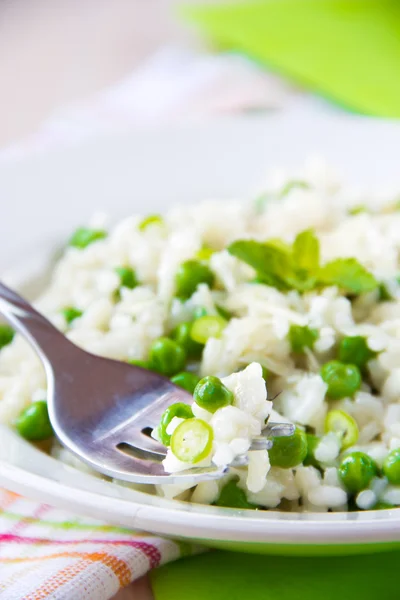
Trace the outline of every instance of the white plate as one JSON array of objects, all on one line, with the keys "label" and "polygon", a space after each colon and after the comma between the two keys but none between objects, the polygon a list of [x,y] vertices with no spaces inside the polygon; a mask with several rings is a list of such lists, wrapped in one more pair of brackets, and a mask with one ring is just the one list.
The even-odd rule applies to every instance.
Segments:
[{"label": "white plate", "polygon": [[[129,132],[125,135],[102,138],[14,163],[0,163],[0,194],[2,213],[0,224],[0,271],[10,283],[20,284],[23,279],[42,274],[50,251],[66,235],[95,211],[103,209],[118,217],[136,211],[145,213],[164,210],[172,203],[184,203],[212,197],[246,196],[258,187],[270,166],[300,166],[305,158],[318,152],[342,172],[346,180],[380,188],[399,177],[398,165],[400,150],[400,124],[349,117],[319,118],[292,116],[283,117],[228,119],[184,127],[147,132]],[[80,473],[35,450],[7,428],[2,428],[0,450],[0,484],[20,493],[74,511],[121,525],[162,534],[201,541],[220,547],[289,554],[346,553],[387,549],[400,544],[400,509],[363,513],[305,514],[241,511],[198,506],[157,498]]]}]

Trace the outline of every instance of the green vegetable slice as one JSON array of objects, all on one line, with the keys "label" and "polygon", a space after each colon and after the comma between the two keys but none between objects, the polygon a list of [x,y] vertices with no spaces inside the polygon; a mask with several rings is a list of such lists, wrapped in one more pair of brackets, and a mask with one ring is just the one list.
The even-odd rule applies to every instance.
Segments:
[{"label": "green vegetable slice", "polygon": [[176,457],[183,462],[195,464],[206,458],[210,453],[212,449],[213,437],[213,431],[210,425],[201,419],[194,418],[185,420],[176,428],[171,437],[171,450]]},{"label": "green vegetable slice", "polygon": [[325,421],[325,432],[334,432],[340,437],[341,443],[341,449],[344,450],[356,444],[359,436],[359,429],[357,423],[351,415],[341,410],[332,410],[328,412]]},{"label": "green vegetable slice", "polygon": [[301,189],[306,190],[311,188],[310,184],[305,181],[301,180],[290,180],[284,185],[279,194],[279,198],[284,198],[286,196],[294,189]]},{"label": "green vegetable slice", "polygon": [[156,226],[160,226],[164,225],[164,221],[161,215],[157,214],[153,214],[146,217],[139,223],[138,228],[140,231],[144,231],[150,227],[156,225]]},{"label": "green vegetable slice", "polygon": [[192,339],[196,342],[201,344],[205,344],[209,338],[213,337],[215,338],[219,338],[228,323],[222,316],[203,316],[194,321],[190,334]]},{"label": "green vegetable slice", "polygon": [[84,249],[91,244],[95,242],[105,238],[107,236],[107,232],[103,230],[92,229],[83,227],[77,229],[71,237],[69,241],[68,245],[80,249]]},{"label": "green vegetable slice", "polygon": [[164,412],[161,417],[160,423],[158,427],[158,433],[160,440],[165,446],[169,446],[171,441],[171,435],[167,434],[166,430],[168,426],[174,417],[177,417],[185,419],[193,419],[193,414],[192,410],[190,406],[184,403],[174,403],[167,408]]},{"label": "green vegetable slice", "polygon": [[211,248],[206,246],[203,246],[196,254],[196,258],[201,261],[207,262],[215,252],[216,251]]},{"label": "green vegetable slice", "polygon": [[71,324],[75,319],[81,317],[83,313],[82,311],[74,307],[65,307],[62,311],[62,313],[64,317],[67,324]]}]

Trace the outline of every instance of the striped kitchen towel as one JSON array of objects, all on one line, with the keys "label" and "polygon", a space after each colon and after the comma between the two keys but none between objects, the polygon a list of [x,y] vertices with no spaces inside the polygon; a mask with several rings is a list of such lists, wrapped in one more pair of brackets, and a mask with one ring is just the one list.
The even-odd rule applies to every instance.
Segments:
[{"label": "striped kitchen towel", "polygon": [[50,598],[56,600],[107,600],[115,595],[119,590],[155,567],[197,551],[189,545],[109,525],[62,511],[45,504],[40,504],[0,488],[0,600],[42,600]]}]

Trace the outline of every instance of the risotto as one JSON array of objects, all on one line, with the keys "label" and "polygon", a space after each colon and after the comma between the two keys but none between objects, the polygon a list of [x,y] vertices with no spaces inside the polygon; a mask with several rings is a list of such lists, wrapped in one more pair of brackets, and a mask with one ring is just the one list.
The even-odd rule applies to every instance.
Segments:
[{"label": "risotto", "polygon": [[[245,509],[272,509],[315,512],[377,509],[400,505],[400,204],[396,195],[372,198],[341,186],[327,168],[309,167],[291,177],[280,171],[273,174],[261,195],[248,201],[208,201],[198,205],[174,208],[164,215],[132,216],[109,228],[101,215],[74,233],[55,267],[49,285],[35,304],[70,340],[90,352],[156,370],[193,394],[193,406],[174,405],[167,410],[153,435],[169,448],[163,466],[168,473],[205,465],[232,466],[220,481],[203,482],[194,487],[167,485],[146,488],[151,493],[192,502]],[[28,344],[3,324],[0,329],[0,420],[15,427],[23,437],[34,442],[50,439],[50,451],[57,459],[88,469],[53,439],[46,406],[46,377],[41,363]],[[251,443],[268,421],[294,424],[293,436],[276,438],[270,450],[252,449]]]}]

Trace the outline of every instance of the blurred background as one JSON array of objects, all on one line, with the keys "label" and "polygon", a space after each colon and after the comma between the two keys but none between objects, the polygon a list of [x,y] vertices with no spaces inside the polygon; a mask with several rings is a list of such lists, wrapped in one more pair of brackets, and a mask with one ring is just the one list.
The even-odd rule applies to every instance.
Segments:
[{"label": "blurred background", "polygon": [[39,147],[106,129],[157,124],[175,119],[195,118],[229,112],[290,109],[305,106],[314,110],[342,111],[382,117],[400,117],[400,3],[396,0],[213,0],[0,0],[0,149],[14,147],[24,140],[24,148]]},{"label": "blurred background", "polygon": [[1,147],[36,130],[42,122],[61,106],[78,101],[116,82],[130,73],[157,50],[171,44],[183,44],[191,48],[200,45],[193,32],[175,17],[174,10],[178,0],[1,0],[0,5],[0,83],[1,87],[0,142]]}]

